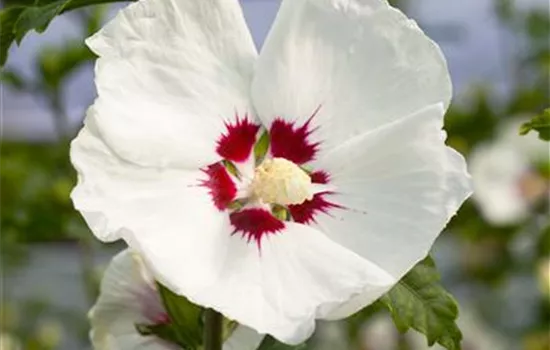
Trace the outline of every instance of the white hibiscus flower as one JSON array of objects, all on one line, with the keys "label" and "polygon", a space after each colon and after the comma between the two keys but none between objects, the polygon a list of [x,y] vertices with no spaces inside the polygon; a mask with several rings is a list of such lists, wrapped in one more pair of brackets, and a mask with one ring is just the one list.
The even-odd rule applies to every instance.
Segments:
[{"label": "white hibiscus flower", "polygon": [[[443,116],[451,98],[451,85],[446,64],[438,47],[410,20],[383,0],[284,0],[261,54],[257,55],[237,0],[142,0],[127,7],[86,43],[99,57],[96,68],[97,99],[89,111],[83,129],[73,143],[71,157],[80,177],[72,196],[76,205],[97,237],[107,242],[121,238],[142,254],[158,280],[195,303],[220,311],[227,317],[290,344],[300,343],[312,334],[316,319],[337,319],[347,317],[379,298],[428,252],[436,237],[471,191],[463,157],[444,145]],[[270,140],[265,155],[260,150]]]},{"label": "white hibiscus flower", "polygon": [[[89,314],[92,327],[90,335],[95,350],[175,350],[180,348],[153,335],[145,336],[138,332],[137,325],[157,325],[171,321],[163,306],[153,280],[148,273],[143,264],[140,264],[139,256],[127,249],[115,256],[106,271],[101,284],[101,290],[99,298]],[[252,350],[256,349],[264,337],[244,326],[238,326],[224,344],[223,350]]]},{"label": "white hibiscus flower", "polygon": [[548,145],[537,137],[535,132],[521,137],[518,131],[523,119],[518,119],[511,122],[505,123],[498,133],[496,140],[482,144],[474,149],[469,159],[470,169],[472,173],[475,192],[473,198],[485,219],[493,225],[506,225],[515,224],[523,220],[530,214],[532,204],[546,194],[548,197],[549,183],[536,170],[534,164],[541,162],[548,161]]}]

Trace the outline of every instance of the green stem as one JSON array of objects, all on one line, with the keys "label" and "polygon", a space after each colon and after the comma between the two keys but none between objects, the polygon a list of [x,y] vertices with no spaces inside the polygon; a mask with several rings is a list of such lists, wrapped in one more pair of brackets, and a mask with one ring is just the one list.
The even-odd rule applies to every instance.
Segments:
[{"label": "green stem", "polygon": [[99,286],[95,279],[94,264],[94,249],[93,242],[88,238],[80,238],[78,241],[78,247],[80,251],[80,265],[81,271],[82,281],[87,299],[87,302],[91,305],[93,304],[99,294]]},{"label": "green stem", "polygon": [[57,87],[52,93],[48,95],[49,100],[52,111],[53,112],[54,124],[58,138],[58,141],[63,144],[68,143],[69,141],[68,129],[69,125],[68,117],[63,106],[61,98],[61,92]]},{"label": "green stem", "polygon": [[223,331],[223,324],[222,326],[223,316],[219,313],[212,309],[206,309],[205,314],[204,344],[204,350],[221,350],[223,341],[222,337]]}]

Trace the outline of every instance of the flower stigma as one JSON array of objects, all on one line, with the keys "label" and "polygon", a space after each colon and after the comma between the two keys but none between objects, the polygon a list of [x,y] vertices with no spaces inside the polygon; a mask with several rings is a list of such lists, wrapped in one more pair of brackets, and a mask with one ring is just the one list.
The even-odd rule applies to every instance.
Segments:
[{"label": "flower stigma", "polygon": [[273,158],[264,160],[255,170],[254,178],[252,184],[252,194],[263,202],[268,204],[291,205],[301,204],[305,201],[313,198],[312,184],[311,177],[295,163],[283,158]]}]

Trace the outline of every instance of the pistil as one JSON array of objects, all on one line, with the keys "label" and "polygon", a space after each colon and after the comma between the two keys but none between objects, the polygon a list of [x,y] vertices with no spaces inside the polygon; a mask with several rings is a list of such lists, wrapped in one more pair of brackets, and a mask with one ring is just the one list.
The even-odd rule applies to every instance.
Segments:
[{"label": "pistil", "polygon": [[302,204],[304,201],[313,199],[313,191],[311,177],[295,163],[283,158],[265,159],[261,165],[256,168],[252,186],[252,194],[266,204],[291,205]]}]

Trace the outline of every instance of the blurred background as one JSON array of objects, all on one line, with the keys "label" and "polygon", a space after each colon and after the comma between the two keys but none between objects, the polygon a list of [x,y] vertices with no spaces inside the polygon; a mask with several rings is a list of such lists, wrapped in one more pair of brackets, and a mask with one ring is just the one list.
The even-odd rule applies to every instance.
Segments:
[{"label": "blurred background", "polygon": [[[461,311],[459,322],[465,337],[464,350],[550,350],[550,222],[548,212],[550,171],[549,144],[538,139],[535,133],[519,137],[518,126],[550,105],[550,5],[548,0],[402,0],[392,2],[414,19],[442,48],[447,58],[455,89],[454,103],[446,118],[447,142],[465,155],[475,182],[476,195],[468,201],[438,240],[433,252],[445,285],[459,300]],[[124,247],[120,244],[102,245],[95,240],[70,202],[69,194],[77,178],[68,159],[69,142],[81,125],[85,110],[94,100],[93,56],[83,44],[83,39],[93,33],[123,5],[96,6],[70,12],[56,18],[44,34],[29,33],[20,45],[11,47],[1,82],[2,143],[1,148],[1,233],[0,237],[1,275],[0,349],[53,349],[68,350],[89,349],[87,311],[95,300],[101,275],[111,256]],[[321,324],[315,336],[317,349],[404,350],[428,349],[424,338],[411,331],[405,335],[398,334],[386,312],[371,307],[344,322]],[[260,48],[278,8],[279,0],[241,0],[256,43]]]}]

